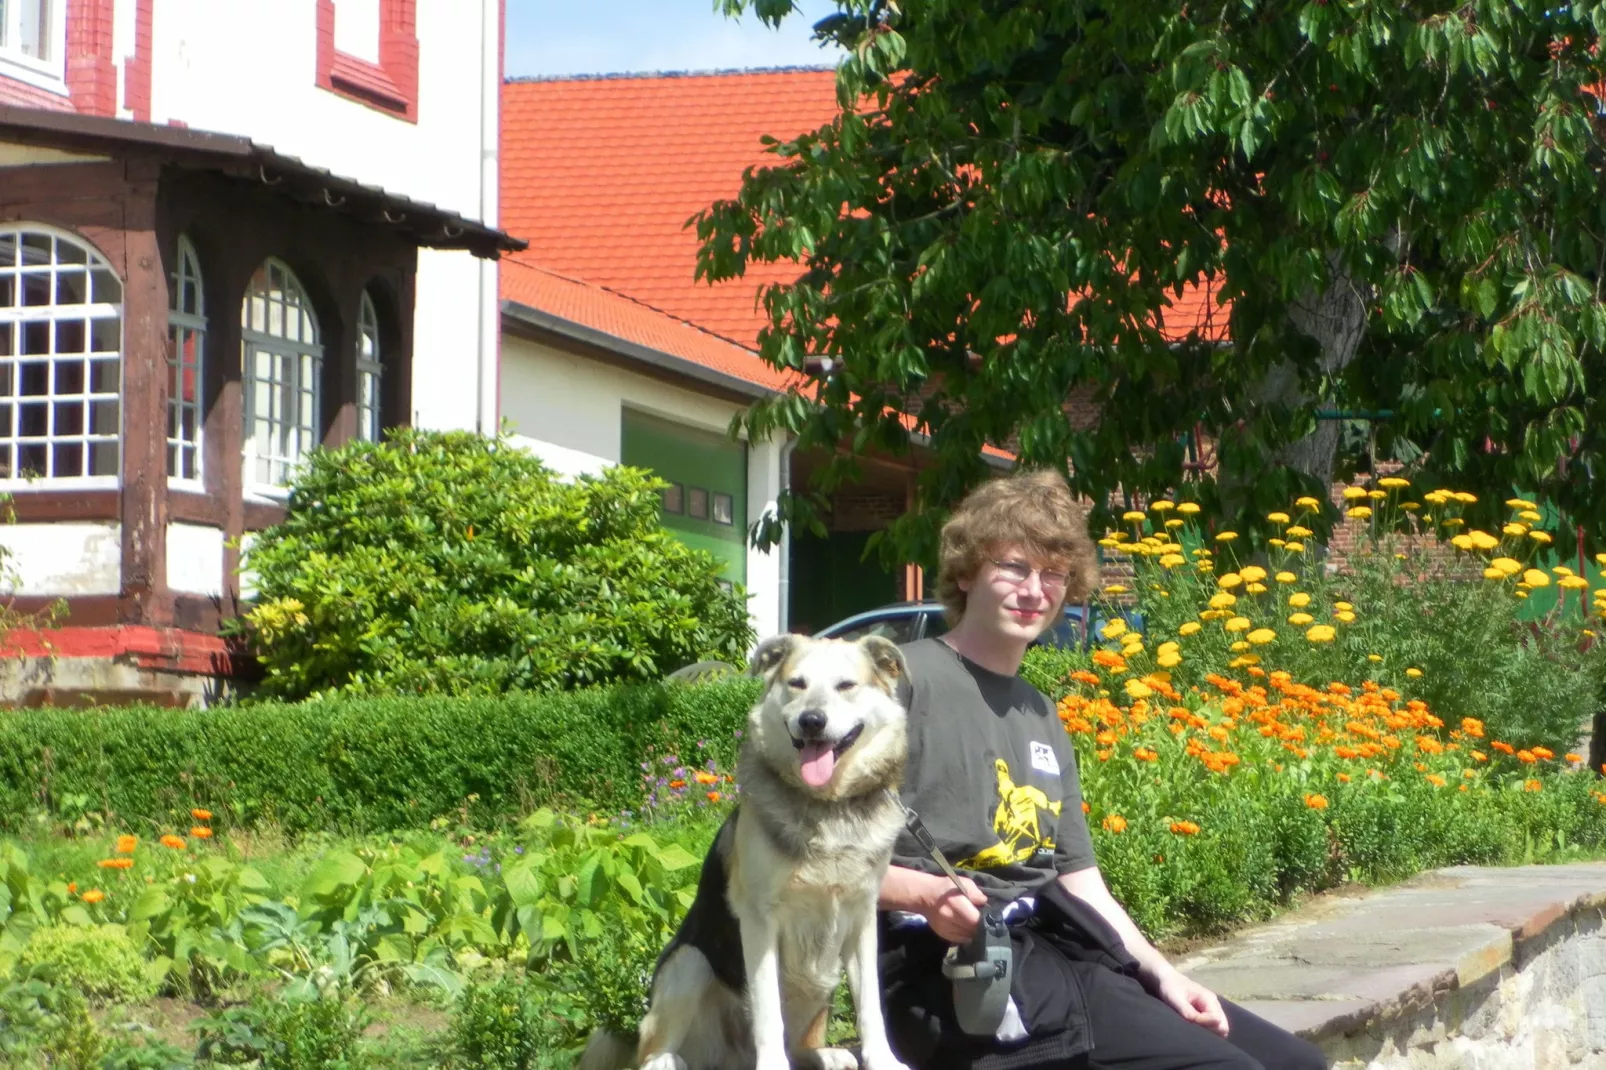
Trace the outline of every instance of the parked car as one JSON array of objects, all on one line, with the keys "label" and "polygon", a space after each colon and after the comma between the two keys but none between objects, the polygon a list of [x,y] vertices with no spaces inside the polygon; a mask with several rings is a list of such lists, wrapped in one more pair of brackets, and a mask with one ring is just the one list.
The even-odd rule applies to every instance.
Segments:
[{"label": "parked car", "polygon": [[[817,637],[854,640],[870,635],[879,635],[899,644],[942,635],[948,628],[940,602],[928,600],[892,604],[856,614],[816,632]],[[1094,634],[1108,619],[1101,607],[1092,607],[1091,629],[1084,627],[1084,610],[1088,608],[1080,604],[1067,604],[1064,608],[1064,619],[1046,630],[1036,642],[1062,648],[1090,649]],[[1122,614],[1129,627],[1141,631],[1141,619],[1135,612],[1127,611]]]}]

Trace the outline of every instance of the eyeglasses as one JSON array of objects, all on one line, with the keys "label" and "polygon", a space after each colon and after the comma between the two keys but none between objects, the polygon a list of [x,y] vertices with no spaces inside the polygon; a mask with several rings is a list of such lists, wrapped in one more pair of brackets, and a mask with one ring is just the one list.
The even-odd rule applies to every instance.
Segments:
[{"label": "eyeglasses", "polygon": [[997,570],[998,576],[1015,585],[1023,584],[1036,572],[1040,585],[1046,591],[1064,591],[1068,582],[1068,573],[1060,570],[1036,569],[1025,563],[1017,560],[1003,561],[989,559]]}]

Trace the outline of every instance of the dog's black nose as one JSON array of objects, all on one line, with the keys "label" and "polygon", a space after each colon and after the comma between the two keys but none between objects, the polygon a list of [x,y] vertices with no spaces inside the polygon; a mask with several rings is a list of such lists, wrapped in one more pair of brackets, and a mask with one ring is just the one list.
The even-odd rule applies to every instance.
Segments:
[{"label": "dog's black nose", "polygon": [[801,730],[811,735],[816,735],[823,731],[827,723],[827,717],[822,711],[810,709],[800,714],[798,720],[798,725]]}]

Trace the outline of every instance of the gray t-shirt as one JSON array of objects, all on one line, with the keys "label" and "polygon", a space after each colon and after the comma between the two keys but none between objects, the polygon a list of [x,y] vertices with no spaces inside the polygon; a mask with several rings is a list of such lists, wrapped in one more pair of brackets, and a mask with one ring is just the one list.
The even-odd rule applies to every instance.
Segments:
[{"label": "gray t-shirt", "polygon": [[[903,802],[917,812],[948,860],[995,900],[1010,900],[1052,877],[1092,867],[1096,861],[1083,811],[1074,748],[1050,700],[1020,677],[997,674],[963,657],[942,641],[927,638],[902,647],[911,672],[905,691],[909,714],[909,756],[902,794]],[[895,843],[892,864],[940,875],[940,868],[906,830]]]}]

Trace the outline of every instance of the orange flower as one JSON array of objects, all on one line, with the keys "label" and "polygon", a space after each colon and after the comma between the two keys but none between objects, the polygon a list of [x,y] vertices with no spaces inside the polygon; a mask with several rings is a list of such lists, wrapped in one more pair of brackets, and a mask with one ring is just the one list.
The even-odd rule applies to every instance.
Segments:
[{"label": "orange flower", "polygon": [[1349,783],[1351,779],[1350,775],[1342,772],[1335,775],[1339,783]]},{"label": "orange flower", "polygon": [[206,839],[212,837],[213,830],[204,826],[195,826],[190,829],[190,835],[195,838],[200,839]]},{"label": "orange flower", "polygon": [[1511,745],[1501,741],[1491,740],[1490,743],[1491,748],[1500,751],[1509,755],[1515,753],[1515,748]]},{"label": "orange flower", "polygon": [[1488,760],[1487,755],[1479,751],[1474,750],[1468,752],[1474,760],[1480,762],[1485,762]]},{"label": "orange flower", "polygon": [[1525,792],[1538,792],[1542,790],[1542,782],[1536,779],[1525,780],[1524,787]]},{"label": "orange flower", "polygon": [[1084,815],[1090,813],[1091,808],[1089,804],[1084,800],[1081,804],[1081,808]]},{"label": "orange flower", "polygon": [[1528,764],[1532,764],[1537,761],[1537,757],[1534,752],[1527,750],[1520,750],[1515,754],[1519,761]]},{"label": "orange flower", "polygon": [[1484,727],[1483,722],[1474,718],[1467,717],[1462,720],[1461,724],[1463,732],[1470,736],[1477,738],[1481,738],[1484,733]]},{"label": "orange flower", "polygon": [[1532,748],[1532,752],[1536,758],[1543,760],[1551,760],[1554,756],[1554,752],[1547,748],[1542,746],[1536,746]]},{"label": "orange flower", "polygon": [[101,902],[105,897],[105,893],[98,889],[90,889],[82,894],[81,899],[84,903],[93,904]]},{"label": "orange flower", "polygon": [[710,791],[706,793],[707,797],[710,802],[718,802],[721,797],[720,792],[716,791]]},{"label": "orange flower", "polygon": [[1564,754],[1564,760],[1570,763],[1577,763],[1583,761],[1583,755],[1571,752]]},{"label": "orange flower", "polygon": [[76,882],[69,882],[67,886],[67,890],[70,896],[76,894],[78,886]]},{"label": "orange flower", "polygon": [[1148,762],[1158,761],[1158,754],[1154,749],[1143,747],[1139,747],[1134,750],[1133,755],[1137,760]]},{"label": "orange flower", "polygon": [[99,860],[97,864],[99,868],[108,869],[126,869],[131,868],[134,863],[133,858],[123,857],[114,857]]},{"label": "orange flower", "polygon": [[1112,732],[1106,730],[1097,734],[1096,741],[1099,745],[1106,747],[1112,747],[1117,741],[1117,736]]},{"label": "orange flower", "polygon": [[1078,670],[1070,674],[1069,679],[1075,682],[1090,686],[1097,686],[1101,683],[1101,679],[1095,674],[1086,670]]},{"label": "orange flower", "polygon": [[182,850],[187,846],[185,839],[173,834],[166,834],[160,838],[159,842],[163,846],[175,850]]},{"label": "orange flower", "polygon": [[214,815],[208,810],[197,808],[191,811],[192,818],[198,821],[210,821]]},{"label": "orange flower", "polygon": [[669,786],[671,789],[678,790],[685,788],[687,782],[683,779],[677,778],[669,781]]},{"label": "orange flower", "polygon": [[1181,821],[1175,821],[1170,824],[1170,831],[1180,835],[1197,835],[1200,831],[1200,825],[1191,821],[1183,820]]},{"label": "orange flower", "polygon": [[1430,783],[1437,787],[1442,787],[1446,786],[1446,781],[1443,777],[1436,774],[1428,774],[1425,779]]},{"label": "orange flower", "polygon": [[1128,822],[1123,816],[1116,814],[1106,815],[1102,822],[1103,828],[1112,833],[1118,834],[1125,831],[1128,826]]},{"label": "orange flower", "polygon": [[715,774],[704,771],[699,771],[694,776],[695,781],[700,784],[705,786],[715,784],[719,782],[719,777]]},{"label": "orange flower", "polygon": [[1311,793],[1306,795],[1304,801],[1306,806],[1312,809],[1319,810],[1326,809],[1329,803],[1326,797],[1320,794]]},{"label": "orange flower", "polygon": [[118,837],[114,849],[116,854],[132,854],[136,849],[138,842],[138,838],[130,834],[125,834]]}]

